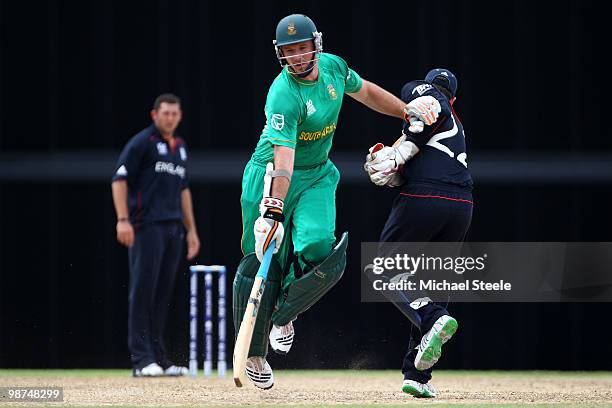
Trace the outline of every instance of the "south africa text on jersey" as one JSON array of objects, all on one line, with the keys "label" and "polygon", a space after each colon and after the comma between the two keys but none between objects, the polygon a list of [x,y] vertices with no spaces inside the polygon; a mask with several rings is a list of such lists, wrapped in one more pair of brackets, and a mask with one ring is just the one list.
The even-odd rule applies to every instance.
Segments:
[{"label": "south africa text on jersey", "polygon": [[321,139],[334,132],[337,124],[333,123],[324,127],[322,130],[314,132],[309,132],[301,131],[298,138],[299,140],[308,141],[313,141]]}]

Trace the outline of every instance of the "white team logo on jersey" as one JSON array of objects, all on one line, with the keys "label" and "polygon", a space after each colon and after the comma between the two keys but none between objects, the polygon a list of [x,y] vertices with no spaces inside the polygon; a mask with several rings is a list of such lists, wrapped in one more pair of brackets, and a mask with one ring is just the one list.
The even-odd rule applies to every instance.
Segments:
[{"label": "white team logo on jersey", "polygon": [[167,155],[168,153],[167,145],[166,144],[162,142],[158,142],[156,146],[158,151],[158,154],[161,155]]},{"label": "white team logo on jersey", "polygon": [[422,96],[424,93],[433,88],[433,86],[429,84],[423,84],[418,86],[413,89],[412,93],[413,95],[416,91],[417,92]]},{"label": "white team logo on jersey", "polygon": [[279,131],[283,129],[285,123],[284,122],[284,115],[282,114],[273,114],[271,120],[271,125],[274,129]]},{"label": "white team logo on jersey", "polygon": [[179,149],[179,153],[182,160],[185,161],[187,160],[187,156],[186,149],[184,147],[180,147]]},{"label": "white team logo on jersey", "polygon": [[126,168],[125,165],[121,165],[117,171],[116,170],[116,175],[121,176],[127,176],[128,173]]},{"label": "white team logo on jersey", "polygon": [[316,108],[315,108],[313,103],[312,100],[309,99],[306,103],[307,111],[307,116],[310,116],[316,112]]}]

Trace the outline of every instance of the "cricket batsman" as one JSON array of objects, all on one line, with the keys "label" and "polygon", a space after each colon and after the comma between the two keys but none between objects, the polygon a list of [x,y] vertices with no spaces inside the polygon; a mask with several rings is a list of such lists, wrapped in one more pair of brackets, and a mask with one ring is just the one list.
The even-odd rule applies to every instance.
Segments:
[{"label": "cricket batsman", "polygon": [[[361,77],[340,57],[323,52],[322,36],[311,19],[303,14],[292,14],[280,20],[276,29],[275,50],[282,69],[269,88],[265,108],[266,122],[254,152],[244,171],[241,201],[243,225],[242,249],[244,256],[239,265],[233,285],[233,318],[237,334],[259,264],[268,246],[275,241],[274,255],[257,317],[246,366],[247,375],[258,388],[269,389],[274,385],[273,372],[267,360],[268,340],[276,353],[289,353],[294,337],[293,321],[315,303],[339,281],[345,269],[348,233],[344,233],[337,244],[335,234],[336,211],[335,206],[335,192],[341,174],[328,158],[345,93],[377,112],[400,118],[411,115],[428,124],[436,120],[439,108],[432,97],[422,98],[408,106],[397,97]],[[271,162],[274,168],[267,173],[273,179],[269,191],[263,191],[266,166]]]},{"label": "cricket batsman", "polygon": [[[396,187],[399,191],[379,240],[383,244],[397,242],[464,242],[471,222],[473,205],[472,191],[473,183],[468,167],[464,127],[453,107],[456,99],[457,79],[449,69],[440,68],[430,70],[423,80],[410,81],[403,86],[401,93],[402,100],[409,103],[424,96],[434,97],[440,103],[441,112],[435,124],[419,126],[413,119],[411,125],[404,123],[401,137],[391,146],[385,146],[380,143],[370,148],[364,167],[374,185]],[[413,296],[412,300],[406,295],[409,305],[394,303],[410,319],[416,330],[411,331],[408,349],[402,364],[403,380],[402,391],[417,397],[430,398],[438,395],[435,389],[429,382],[432,377],[432,368],[441,356],[442,345],[452,337],[458,328],[458,323],[442,305],[434,303],[425,296]]]}]

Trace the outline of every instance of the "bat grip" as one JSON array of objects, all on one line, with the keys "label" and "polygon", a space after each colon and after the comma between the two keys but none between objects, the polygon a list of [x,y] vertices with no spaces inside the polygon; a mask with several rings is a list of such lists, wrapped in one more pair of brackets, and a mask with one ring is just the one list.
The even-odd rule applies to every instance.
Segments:
[{"label": "bat grip", "polygon": [[265,253],[257,273],[255,277],[261,277],[265,281],[266,281],[274,250],[275,246],[276,240],[273,240],[269,245]]}]

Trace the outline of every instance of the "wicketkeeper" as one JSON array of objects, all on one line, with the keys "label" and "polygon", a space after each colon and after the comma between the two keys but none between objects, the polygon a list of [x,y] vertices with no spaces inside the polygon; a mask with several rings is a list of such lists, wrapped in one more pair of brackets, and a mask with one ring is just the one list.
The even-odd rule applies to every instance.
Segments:
[{"label": "wicketkeeper", "polygon": [[[380,242],[387,248],[394,242],[464,242],[471,222],[473,205],[472,191],[473,183],[468,168],[466,142],[464,128],[454,108],[457,88],[457,78],[449,69],[434,69],[428,72],[424,79],[407,82],[401,92],[402,101],[409,103],[424,96],[435,98],[442,110],[436,122],[431,125],[421,124],[413,118],[411,124],[404,123],[401,137],[392,146],[376,145],[371,148],[364,166],[374,184],[381,186],[395,187],[399,191],[380,237]],[[402,369],[404,377],[402,391],[417,397],[435,397],[437,392],[429,382],[432,377],[432,368],[441,356],[443,344],[453,336],[458,326],[457,322],[442,305],[434,303],[425,296],[409,298],[412,293],[406,295],[409,305],[395,303],[409,318],[416,329],[411,331],[408,350],[403,360]]]},{"label": "wicketkeeper", "polygon": [[[344,95],[348,95],[377,112],[400,118],[411,116],[431,125],[436,119],[440,108],[427,98],[414,101],[408,106],[398,98],[374,84],[361,78],[341,57],[322,52],[322,36],[311,19],[304,15],[294,14],[284,18],[278,23],[274,45],[282,70],[270,86],[265,107],[266,123],[254,152],[244,171],[241,200],[243,224],[242,249],[244,256],[239,265],[233,285],[233,308],[234,324],[237,334],[262,255],[271,242],[275,242],[274,256],[269,272],[265,291],[260,305],[246,368],[248,376],[257,387],[268,390],[274,383],[273,371],[266,360],[269,339],[272,348],[279,354],[289,353],[294,337],[293,322],[299,314],[307,310],[339,281],[345,269],[348,233],[344,233],[337,244],[335,234],[335,191],[340,178],[338,170],[328,158]],[[273,161],[271,190],[263,192],[266,164]]]}]

